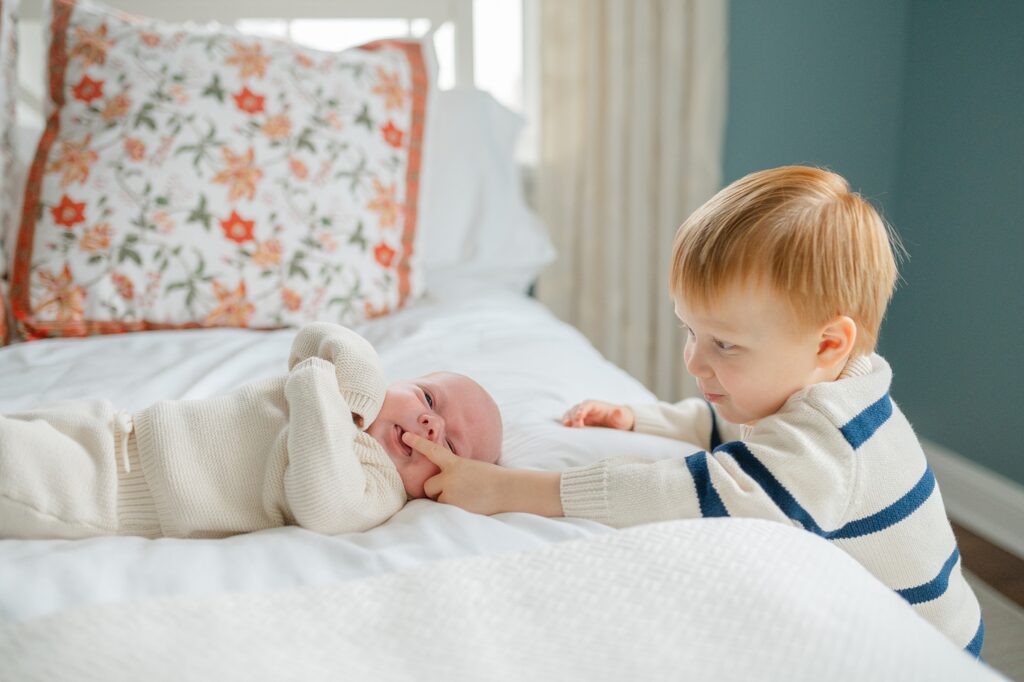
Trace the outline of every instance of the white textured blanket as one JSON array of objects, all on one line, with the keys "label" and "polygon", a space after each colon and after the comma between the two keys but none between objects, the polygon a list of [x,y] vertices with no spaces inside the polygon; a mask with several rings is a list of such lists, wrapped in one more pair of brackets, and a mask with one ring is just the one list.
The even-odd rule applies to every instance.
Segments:
[{"label": "white textured blanket", "polygon": [[999,679],[994,672],[962,653],[848,556],[808,533],[768,522],[724,520],[662,523],[517,553],[442,561],[334,587],[196,597],[161,598],[68,610],[55,615],[0,625],[0,680],[55,680],[570,680],[980,680]]}]

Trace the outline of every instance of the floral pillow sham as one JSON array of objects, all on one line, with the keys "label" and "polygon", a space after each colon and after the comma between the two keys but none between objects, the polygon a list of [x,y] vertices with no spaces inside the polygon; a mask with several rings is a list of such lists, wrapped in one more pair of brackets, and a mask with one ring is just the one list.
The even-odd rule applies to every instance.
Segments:
[{"label": "floral pillow sham", "polygon": [[398,309],[423,291],[416,256],[417,206],[423,134],[430,78],[419,41],[388,40],[330,54],[275,40],[246,36],[226,27],[178,25],[130,16],[87,0],[53,0],[49,26],[47,122],[26,187],[11,288],[14,319],[25,338],[113,333],[148,329],[220,326],[267,328],[298,325],[316,319],[350,323]]}]

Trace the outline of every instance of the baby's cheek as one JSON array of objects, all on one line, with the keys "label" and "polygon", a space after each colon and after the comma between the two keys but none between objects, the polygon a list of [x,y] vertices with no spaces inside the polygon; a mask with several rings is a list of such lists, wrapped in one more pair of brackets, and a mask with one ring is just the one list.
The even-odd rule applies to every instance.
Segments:
[{"label": "baby's cheek", "polygon": [[440,472],[439,468],[419,453],[414,451],[413,459],[404,466],[399,467],[399,473],[408,494],[412,497],[425,497],[424,484],[430,478]]}]

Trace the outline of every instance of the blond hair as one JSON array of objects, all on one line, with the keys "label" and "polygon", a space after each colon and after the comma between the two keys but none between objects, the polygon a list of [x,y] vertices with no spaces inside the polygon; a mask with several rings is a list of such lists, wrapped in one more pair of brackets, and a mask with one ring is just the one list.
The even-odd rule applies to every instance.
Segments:
[{"label": "blond hair", "polygon": [[674,240],[669,289],[674,299],[708,310],[728,286],[764,279],[788,302],[799,323],[811,328],[825,324],[840,315],[850,316],[858,327],[852,356],[867,354],[874,350],[881,322],[895,286],[897,271],[893,248],[902,249],[896,236],[867,201],[851,190],[845,179],[830,171],[812,167],[788,166],[753,173],[731,183],[694,212],[680,227]]}]

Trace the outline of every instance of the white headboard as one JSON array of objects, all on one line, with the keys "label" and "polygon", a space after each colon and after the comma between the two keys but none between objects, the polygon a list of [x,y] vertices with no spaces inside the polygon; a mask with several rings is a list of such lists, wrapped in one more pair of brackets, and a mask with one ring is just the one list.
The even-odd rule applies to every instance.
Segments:
[{"label": "white headboard", "polygon": [[[473,0],[241,0],[102,0],[105,4],[130,13],[177,22],[189,21],[200,22],[217,21],[228,25],[244,19],[406,19],[411,33],[414,20],[419,26],[428,21],[426,34],[433,34],[447,25],[454,33],[454,86],[470,86],[474,85]],[[43,34],[42,28],[43,0],[22,0],[20,4],[19,55],[19,119],[41,117],[42,108]]]}]

